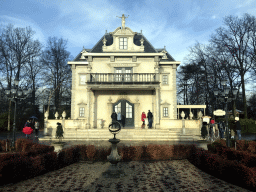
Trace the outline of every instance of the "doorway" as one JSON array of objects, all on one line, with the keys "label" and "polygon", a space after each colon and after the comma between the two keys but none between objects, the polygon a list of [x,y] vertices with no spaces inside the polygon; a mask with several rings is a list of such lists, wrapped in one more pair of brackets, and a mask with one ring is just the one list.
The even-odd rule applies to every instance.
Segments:
[{"label": "doorway", "polygon": [[122,122],[124,127],[134,127],[134,104],[133,104],[126,100],[119,100],[119,101],[113,104],[113,110],[118,114],[119,110],[120,111],[123,119],[122,119],[123,121]]}]

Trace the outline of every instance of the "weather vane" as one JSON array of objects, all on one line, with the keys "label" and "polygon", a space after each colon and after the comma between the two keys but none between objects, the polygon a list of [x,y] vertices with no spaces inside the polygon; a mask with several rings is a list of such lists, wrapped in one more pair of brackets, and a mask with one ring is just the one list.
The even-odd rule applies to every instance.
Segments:
[{"label": "weather vane", "polygon": [[129,17],[129,14],[126,18],[124,15],[123,13],[122,16],[122,17],[115,16],[122,19],[122,29],[126,28],[125,27],[125,19]]}]

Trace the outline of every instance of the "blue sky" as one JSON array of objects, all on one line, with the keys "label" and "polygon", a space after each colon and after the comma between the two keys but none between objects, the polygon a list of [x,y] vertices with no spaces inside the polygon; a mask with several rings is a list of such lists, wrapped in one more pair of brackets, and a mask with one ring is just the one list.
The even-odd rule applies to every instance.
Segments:
[{"label": "blue sky", "polygon": [[255,15],[256,11],[256,0],[217,0],[213,1],[207,0],[179,0],[181,1],[142,0],[106,0],[102,1],[94,0],[87,0],[83,1],[75,0],[71,1],[59,0],[52,1],[48,0],[0,0],[0,25],[5,25],[11,22],[16,27],[22,27],[31,26],[36,33],[34,38],[39,39],[45,46],[47,41],[48,37],[53,36],[61,37],[68,40],[68,50],[74,58],[82,50],[83,46],[86,48],[92,48],[104,34],[106,29],[109,33],[121,26],[121,19],[115,17],[124,14],[129,17],[126,21],[126,26],[130,28],[135,32],[142,30],[143,34],[155,48],[162,48],[166,46],[167,51],[173,56],[176,61],[184,62],[184,57],[189,53],[188,48],[198,42],[206,44],[214,30],[223,25],[223,16],[234,15],[241,16],[245,13]]}]

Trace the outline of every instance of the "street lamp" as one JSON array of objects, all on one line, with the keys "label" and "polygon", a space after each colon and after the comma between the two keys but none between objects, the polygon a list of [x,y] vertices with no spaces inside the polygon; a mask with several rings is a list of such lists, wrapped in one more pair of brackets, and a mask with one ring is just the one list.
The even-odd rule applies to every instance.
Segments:
[{"label": "street lamp", "polygon": [[232,102],[231,101],[236,99],[236,97],[238,90],[237,88],[232,88],[232,92],[231,92],[229,87],[227,87],[227,81],[225,80],[221,80],[221,84],[223,87],[223,89],[218,89],[218,87],[215,87],[213,91],[216,98],[222,102],[225,102],[226,121],[226,128],[227,126],[226,133],[226,138],[227,136],[226,142],[228,147],[230,147],[229,136],[228,119],[228,113],[227,106],[228,102]]},{"label": "street lamp", "polygon": [[15,134],[16,132],[16,104],[18,99],[23,97],[23,98],[27,96],[29,92],[27,89],[22,90],[18,88],[19,82],[19,77],[18,79],[16,75],[16,78],[15,78],[13,87],[10,89],[9,87],[5,89],[5,93],[8,98],[15,103],[14,115],[13,130],[13,134],[12,147],[14,147],[16,138]]}]

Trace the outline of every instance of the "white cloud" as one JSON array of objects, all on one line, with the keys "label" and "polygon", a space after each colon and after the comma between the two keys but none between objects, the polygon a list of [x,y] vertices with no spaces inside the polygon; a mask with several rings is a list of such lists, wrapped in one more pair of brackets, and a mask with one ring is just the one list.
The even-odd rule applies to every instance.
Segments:
[{"label": "white cloud", "polygon": [[46,41],[46,39],[41,29],[35,22],[30,19],[24,19],[3,15],[1,16],[0,17],[0,22],[2,25],[4,27],[8,25],[10,23],[14,25],[14,28],[18,27],[22,28],[29,27],[29,25],[34,32],[35,30],[35,33],[33,37],[35,40],[37,39],[42,43],[44,44]]},{"label": "white cloud", "polygon": [[210,18],[215,19],[216,19],[216,15],[214,15]]},{"label": "white cloud", "polygon": [[243,0],[242,2],[236,5],[236,8],[241,8],[252,5],[254,3],[255,6],[255,0]]}]

